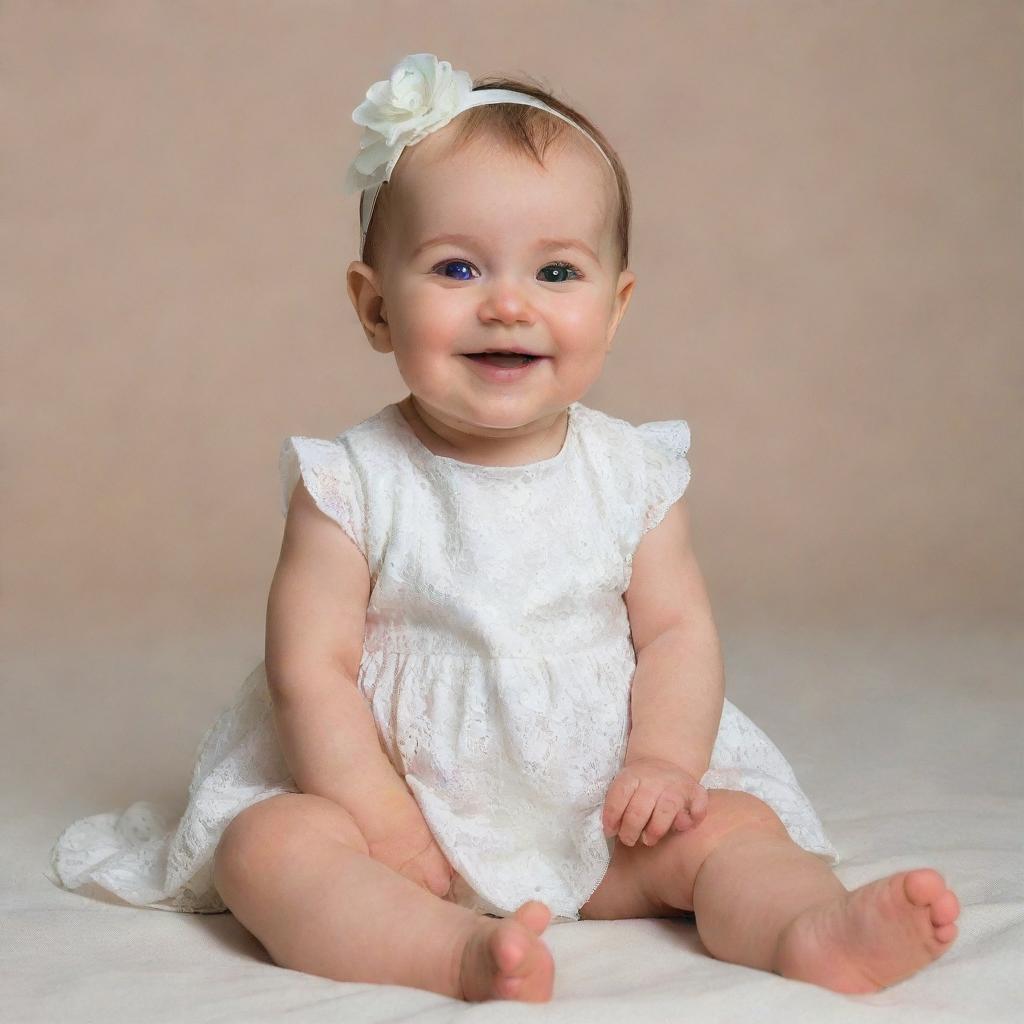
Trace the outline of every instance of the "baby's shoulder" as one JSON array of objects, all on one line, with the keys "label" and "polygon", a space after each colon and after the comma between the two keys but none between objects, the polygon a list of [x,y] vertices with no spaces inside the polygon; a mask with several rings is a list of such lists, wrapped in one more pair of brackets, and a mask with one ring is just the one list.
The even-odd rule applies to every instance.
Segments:
[{"label": "baby's shoulder", "polygon": [[395,436],[393,427],[387,414],[389,409],[385,407],[372,415],[346,428],[331,438],[330,443],[344,447],[354,452],[381,450],[385,439]]},{"label": "baby's shoulder", "polygon": [[387,421],[385,409],[366,418],[329,437],[298,435],[286,437],[281,444],[282,450],[301,445],[316,451],[327,460],[348,462],[355,468],[372,463],[389,450],[389,440],[394,435]]},{"label": "baby's shoulder", "polygon": [[597,409],[583,407],[581,433],[594,458],[598,458],[618,475],[627,478],[641,478],[651,467],[674,461],[685,455],[690,445],[690,432],[688,422],[683,419],[647,421],[637,424]]},{"label": "baby's shoulder", "polygon": [[310,436],[301,434],[286,436],[281,443],[279,451],[279,466],[285,505],[299,474],[304,478],[314,476],[333,490],[360,494],[365,505],[369,505],[371,494],[394,487],[396,474],[392,472],[396,462],[393,435],[385,416],[385,409],[329,437]]},{"label": "baby's shoulder", "polygon": [[585,415],[586,426],[590,427],[585,447],[592,470],[591,477],[600,480],[599,488],[603,491],[606,507],[623,509],[623,521],[628,524],[631,549],[639,535],[657,524],[669,506],[684,493],[690,481],[690,466],[686,456],[691,441],[688,422],[682,419],[645,421],[639,424],[596,410],[588,410]]},{"label": "baby's shoulder", "polygon": [[373,573],[377,571],[389,522],[394,513],[403,476],[398,470],[390,430],[379,412],[329,437],[289,435],[282,441],[279,457],[281,510],[287,516],[291,497],[299,478],[321,511],[340,524],[362,553]]}]

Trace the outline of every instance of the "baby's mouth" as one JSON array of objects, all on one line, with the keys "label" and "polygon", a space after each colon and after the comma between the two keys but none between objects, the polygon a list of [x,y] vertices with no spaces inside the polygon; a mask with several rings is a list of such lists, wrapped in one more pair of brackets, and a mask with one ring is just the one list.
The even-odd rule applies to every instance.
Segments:
[{"label": "baby's mouth", "polygon": [[484,353],[466,354],[467,358],[505,368],[519,366],[545,357],[508,353],[496,353]]}]

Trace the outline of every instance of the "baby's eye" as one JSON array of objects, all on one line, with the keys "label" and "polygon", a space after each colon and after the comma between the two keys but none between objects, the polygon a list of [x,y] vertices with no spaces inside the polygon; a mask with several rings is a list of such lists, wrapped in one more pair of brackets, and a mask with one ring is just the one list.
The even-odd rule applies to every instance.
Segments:
[{"label": "baby's eye", "polygon": [[[570,280],[579,279],[582,275],[576,267],[564,261],[557,261],[543,267],[540,273],[551,270],[555,271],[557,277],[546,279],[546,283],[560,283]],[[461,268],[455,271],[457,281],[473,279],[469,269],[472,265],[463,260],[448,260],[438,265],[434,270],[441,270],[445,276],[453,276],[446,273],[450,267]],[[570,274],[574,276],[557,276]]]},{"label": "baby's eye", "polygon": [[561,283],[565,281],[577,279],[581,278],[582,276],[578,269],[571,264],[561,261],[556,262],[546,265],[541,272],[551,269],[560,274],[565,273],[572,274],[572,277],[557,277],[552,280],[548,280],[548,283]]},{"label": "baby's eye", "polygon": [[[468,268],[472,265],[462,260],[448,260],[433,269],[445,271],[450,267],[463,268]],[[468,277],[459,275],[456,280],[466,280],[471,279],[471,274]],[[450,276],[446,274],[443,276]]]}]

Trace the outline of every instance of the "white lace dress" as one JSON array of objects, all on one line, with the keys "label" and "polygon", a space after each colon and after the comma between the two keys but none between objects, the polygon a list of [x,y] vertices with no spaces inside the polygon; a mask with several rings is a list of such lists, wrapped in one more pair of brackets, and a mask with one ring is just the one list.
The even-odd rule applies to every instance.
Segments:
[{"label": "white lace dress", "polygon": [[[358,686],[372,708],[381,743],[457,873],[448,899],[484,913],[506,917],[530,898],[545,901],[557,922],[575,920],[607,870],[614,841],[604,836],[600,817],[607,789],[622,765],[628,735],[630,686],[636,663],[623,595],[629,584],[633,554],[643,534],[658,524],[689,483],[689,428],[683,419],[632,424],[576,402],[570,406],[566,442],[555,457],[521,466],[479,466],[436,455],[422,445],[394,403],[333,439],[286,438],[280,456],[283,512],[299,475],[320,508],[352,538],[367,559],[372,581]],[[56,841],[50,861],[61,884],[72,889],[93,883],[133,904],[180,911],[217,912],[226,909],[212,883],[213,854],[224,827],[239,811],[268,796],[297,790],[278,745],[262,662],[200,741],[185,810],[179,815],[146,801],[72,823]],[[761,730],[727,699],[704,786],[748,791],[772,806],[797,844],[833,863],[837,855],[785,758]]]}]

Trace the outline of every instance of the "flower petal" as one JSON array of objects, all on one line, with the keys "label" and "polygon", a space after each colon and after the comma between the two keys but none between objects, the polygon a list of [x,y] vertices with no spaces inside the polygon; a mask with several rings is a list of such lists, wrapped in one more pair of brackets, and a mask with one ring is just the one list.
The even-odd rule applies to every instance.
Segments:
[{"label": "flower petal", "polygon": [[364,188],[387,179],[402,149],[444,126],[463,109],[466,99],[473,89],[472,77],[466,72],[453,70],[449,61],[438,61],[434,54],[410,54],[393,67],[388,79],[376,82],[367,90],[365,100],[353,111],[352,120],[365,128],[359,143],[360,151],[350,167],[346,179],[346,189]]}]

